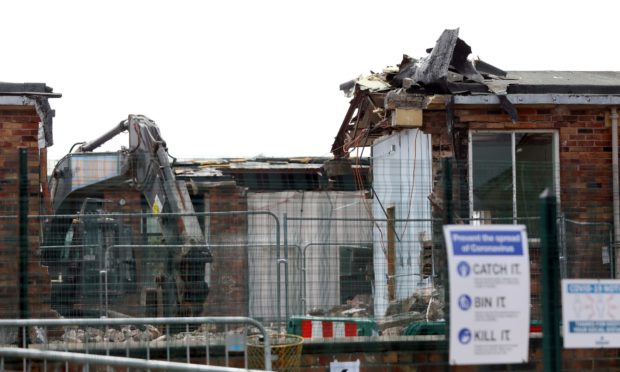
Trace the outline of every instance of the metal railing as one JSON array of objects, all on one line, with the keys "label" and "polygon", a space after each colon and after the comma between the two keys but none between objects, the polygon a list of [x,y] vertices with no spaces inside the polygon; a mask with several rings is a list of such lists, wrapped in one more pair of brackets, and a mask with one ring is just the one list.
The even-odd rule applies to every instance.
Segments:
[{"label": "metal railing", "polygon": [[[130,356],[131,351],[143,350],[145,354],[141,359],[151,360],[151,349],[166,349],[166,361],[171,361],[171,326],[185,326],[186,332],[182,333],[183,339],[181,344],[185,349],[185,362],[190,363],[192,357],[191,348],[204,348],[205,358],[205,364],[210,364],[210,347],[215,346],[211,344],[209,334],[205,333],[204,339],[188,340],[189,325],[218,324],[243,324],[257,328],[263,337],[263,350],[264,364],[269,371],[271,364],[271,351],[269,337],[266,330],[261,323],[251,318],[243,317],[179,317],[177,318],[121,318],[73,319],[0,319],[0,329],[21,328],[21,347],[43,349],[39,351],[58,351],[53,349],[60,349],[65,352],[72,351],[80,351],[86,353],[105,353],[108,357],[111,351],[118,351],[124,349],[126,357]],[[51,343],[47,336],[49,327],[78,327],[82,326],[97,327],[126,326],[126,325],[143,326],[161,325],[165,327],[165,339],[145,340],[136,341],[126,340],[118,342],[105,339],[90,343],[89,328],[85,330],[84,342],[68,343],[66,337],[62,343]],[[29,343],[28,327],[41,327],[42,340],[37,344]],[[228,358],[229,345],[226,338],[228,328],[226,327],[223,334],[217,338],[220,342],[224,341],[226,348],[225,357],[227,367],[229,363]],[[244,352],[244,366],[248,368],[248,355]],[[247,350],[243,346],[240,350]],[[241,342],[245,343],[245,337]],[[34,358],[39,354],[33,354]],[[230,348],[236,350],[239,348]]]},{"label": "metal railing", "polygon": [[[151,360],[146,360],[134,358],[84,354],[72,352],[64,352],[45,350],[28,349],[0,347],[0,370],[5,371],[5,359],[10,357],[31,360],[56,361],[74,364],[87,365],[97,365],[115,367],[135,368],[151,370],[160,370],[176,372],[185,371],[233,372],[242,371],[259,371],[257,370],[252,370],[218,366],[208,366],[165,361]],[[26,365],[24,371],[29,370]],[[47,367],[44,367],[43,371],[47,371]]]}]

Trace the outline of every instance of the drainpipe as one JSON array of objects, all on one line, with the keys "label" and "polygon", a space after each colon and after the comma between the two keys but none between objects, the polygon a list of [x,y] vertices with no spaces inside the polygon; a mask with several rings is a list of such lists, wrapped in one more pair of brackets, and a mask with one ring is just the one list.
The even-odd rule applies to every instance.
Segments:
[{"label": "drainpipe", "polygon": [[[617,108],[613,107],[611,110],[612,142],[612,177],[613,199],[614,234],[614,253],[620,239],[620,203],[619,180],[618,157],[618,117]],[[616,253],[614,259],[619,256]],[[613,262],[614,268],[617,262]]]}]

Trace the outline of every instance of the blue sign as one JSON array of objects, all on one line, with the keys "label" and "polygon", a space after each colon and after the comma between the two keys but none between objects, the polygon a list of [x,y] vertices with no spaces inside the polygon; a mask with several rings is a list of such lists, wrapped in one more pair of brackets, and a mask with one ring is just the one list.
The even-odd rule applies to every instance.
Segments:
[{"label": "blue sign", "polygon": [[580,293],[587,294],[616,294],[620,293],[620,283],[609,284],[595,283],[573,283],[567,285],[567,292],[573,294],[571,293],[580,294]]},{"label": "blue sign", "polygon": [[529,353],[530,303],[530,266],[527,233],[524,225],[447,225],[443,226],[450,279],[450,320],[454,327],[450,327],[449,337],[450,341],[449,359],[451,364],[473,365],[523,363],[527,361]]},{"label": "blue sign", "polygon": [[451,231],[450,234],[454,255],[475,255],[473,256],[488,255],[492,256],[501,255],[523,255],[523,245],[522,236],[520,231],[508,230],[504,231],[500,230],[478,230],[476,231]]},{"label": "blue sign", "polygon": [[569,321],[569,331],[573,333],[620,333],[620,320],[585,320],[583,321]]}]

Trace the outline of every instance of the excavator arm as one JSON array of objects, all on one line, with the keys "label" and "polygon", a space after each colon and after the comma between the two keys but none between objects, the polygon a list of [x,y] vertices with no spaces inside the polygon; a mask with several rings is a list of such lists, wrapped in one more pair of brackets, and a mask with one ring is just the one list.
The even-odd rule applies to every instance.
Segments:
[{"label": "excavator arm", "polygon": [[152,212],[159,215],[158,221],[162,231],[165,243],[172,246],[169,256],[174,268],[173,272],[175,277],[165,279],[169,286],[172,281],[176,284],[176,290],[182,313],[187,313],[190,307],[192,315],[199,312],[202,304],[208,293],[208,288],[205,278],[206,265],[212,263],[212,255],[206,244],[205,237],[193,207],[185,182],[177,180],[172,170],[166,145],[156,124],[145,116],[130,115],[127,121],[129,136],[129,160],[131,164],[129,168],[132,175],[132,186],[143,193]]}]

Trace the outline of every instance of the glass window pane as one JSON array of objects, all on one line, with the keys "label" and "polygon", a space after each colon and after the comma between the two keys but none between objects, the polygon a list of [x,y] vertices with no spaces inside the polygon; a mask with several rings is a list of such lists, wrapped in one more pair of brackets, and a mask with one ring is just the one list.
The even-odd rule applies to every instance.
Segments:
[{"label": "glass window pane", "polygon": [[515,133],[516,184],[517,200],[517,214],[520,223],[526,224],[530,233],[537,229],[539,223],[531,218],[538,217],[539,200],[539,196],[545,188],[549,188],[550,192],[554,190],[553,153],[553,133]]},{"label": "glass window pane", "polygon": [[472,171],[473,193],[473,218],[480,218],[482,223],[512,223],[513,214],[512,149],[511,133],[477,133],[472,135]]}]

